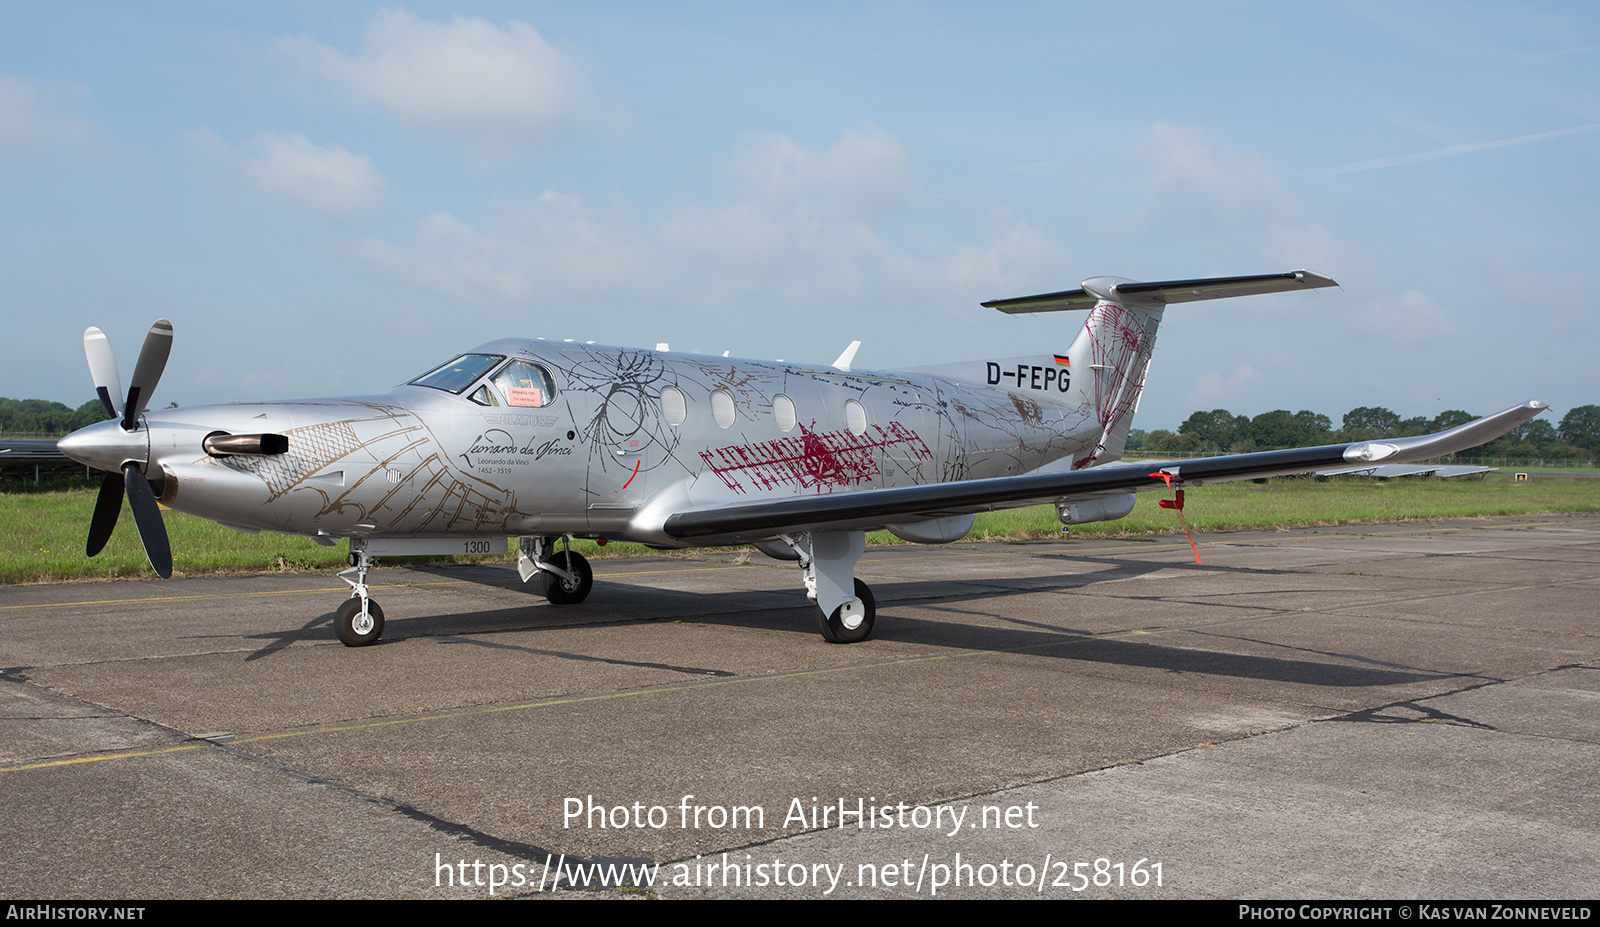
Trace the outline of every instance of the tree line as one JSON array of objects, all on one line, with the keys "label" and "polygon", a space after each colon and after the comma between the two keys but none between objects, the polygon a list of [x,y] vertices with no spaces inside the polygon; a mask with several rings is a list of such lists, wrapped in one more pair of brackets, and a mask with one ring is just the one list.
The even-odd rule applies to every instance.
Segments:
[{"label": "tree line", "polygon": [[[1127,450],[1150,456],[1227,454],[1414,436],[1444,431],[1479,417],[1461,410],[1448,410],[1431,419],[1424,417],[1405,418],[1384,407],[1359,407],[1345,414],[1337,430],[1328,416],[1308,411],[1273,410],[1251,418],[1221,409],[1194,412],[1175,433],[1165,429],[1131,431]],[[1582,459],[1591,457],[1600,446],[1600,405],[1575,406],[1556,424],[1543,417],[1533,419],[1493,442],[1470,452],[1471,456]]]},{"label": "tree line", "polygon": [[31,434],[57,436],[105,420],[105,413],[99,399],[93,399],[74,410],[63,403],[37,399],[20,400],[0,397],[0,435]]}]

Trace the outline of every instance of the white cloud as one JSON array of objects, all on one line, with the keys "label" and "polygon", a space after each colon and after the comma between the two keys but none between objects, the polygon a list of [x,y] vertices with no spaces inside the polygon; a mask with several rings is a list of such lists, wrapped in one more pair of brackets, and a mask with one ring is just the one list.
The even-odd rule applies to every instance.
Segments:
[{"label": "white cloud", "polygon": [[511,22],[501,27],[481,19],[455,17],[448,23],[427,21],[400,9],[379,10],[368,23],[359,53],[352,56],[303,35],[281,39],[279,49],[309,75],[326,81],[354,101],[378,105],[399,122],[425,133],[462,138],[476,159],[499,159],[524,146],[550,143],[577,126],[596,121],[596,110],[588,103],[581,71],[573,60],[552,45],[526,22]]},{"label": "white cloud", "polygon": [[1456,334],[1459,330],[1448,314],[1430,297],[1414,289],[1408,289],[1399,298],[1385,298],[1372,301],[1349,316],[1349,322],[1358,329],[1392,343],[1429,344]]},{"label": "white cloud", "polygon": [[1218,371],[1209,371],[1196,379],[1184,398],[1190,408],[1204,408],[1237,398],[1253,390],[1260,384],[1261,376],[1249,365],[1241,365],[1230,375],[1225,377]]},{"label": "white cloud", "polygon": [[650,290],[650,274],[642,270],[633,239],[639,231],[626,213],[607,214],[589,207],[577,196],[546,191],[527,201],[510,206],[476,228],[445,212],[434,213],[417,222],[411,244],[403,246],[369,238],[353,244],[355,255],[378,273],[456,300],[521,302],[556,305],[571,299],[646,295]]},{"label": "white cloud", "polygon": [[917,198],[918,192],[911,179],[904,151],[891,134],[871,125],[845,131],[832,147],[821,150],[807,149],[783,135],[764,132],[734,151],[725,170],[739,193],[786,209],[825,208],[846,216],[869,220],[901,212]]},{"label": "white cloud", "polygon": [[1531,270],[1515,262],[1502,246],[1482,246],[1472,255],[1473,265],[1483,277],[1483,298],[1477,316],[1492,325],[1500,324],[1506,315],[1515,314],[1517,327],[1534,333],[1538,339],[1582,349],[1586,336],[1582,334],[1591,327],[1596,302],[1600,300],[1600,280],[1592,270],[1579,266],[1553,273],[1548,270]]},{"label": "white cloud", "polygon": [[1065,257],[1060,244],[1040,227],[1018,220],[1009,213],[995,217],[982,241],[958,243],[941,263],[944,281],[954,291],[989,293],[984,298],[1002,298],[1017,294],[1026,286],[1037,286],[1040,280],[1059,279],[1061,268],[1066,266]]},{"label": "white cloud", "polygon": [[890,134],[870,127],[845,131],[831,147],[807,148],[782,135],[761,135],[734,150],[726,163],[726,194],[712,201],[682,202],[654,221],[642,219],[622,205],[594,206],[576,195],[547,191],[473,222],[440,212],[418,222],[408,243],[367,239],[353,245],[357,256],[380,274],[455,299],[526,301],[538,305],[590,304],[605,300],[662,305],[697,314],[795,309],[814,319],[843,315],[864,305],[952,305],[952,298],[988,298],[1011,291],[1022,280],[1051,275],[1067,263],[1058,244],[1038,228],[1003,214],[967,241],[940,243],[919,240],[914,247],[895,242],[885,225],[908,217],[919,197],[902,149]]},{"label": "white cloud", "polygon": [[81,149],[93,142],[96,131],[88,119],[71,111],[89,95],[84,88],[59,88],[46,91],[33,83],[10,75],[0,74],[0,151],[27,152],[55,149]]},{"label": "white cloud", "polygon": [[382,203],[387,184],[368,155],[354,154],[337,145],[319,146],[300,134],[283,132],[263,132],[236,149],[212,131],[202,129],[188,133],[187,142],[238,172],[256,191],[269,198],[291,200],[331,215],[349,217],[369,212]]},{"label": "white cloud", "polygon": [[[1210,240],[1231,241],[1257,254],[1266,270],[1307,269],[1331,275],[1340,282],[1347,295],[1335,317],[1348,332],[1390,343],[1419,344],[1451,336],[1459,331],[1447,312],[1426,294],[1412,288],[1395,297],[1372,260],[1327,227],[1307,217],[1309,211],[1261,153],[1236,151],[1213,129],[1162,124],[1146,132],[1143,151],[1147,195],[1139,221],[1144,225],[1188,228]],[[1193,396],[1199,397],[1236,381],[1213,373],[1196,385]],[[1296,305],[1308,312],[1320,306],[1302,299]]]},{"label": "white cloud", "polygon": [[1147,220],[1168,221],[1176,214],[1228,226],[1286,222],[1300,211],[1278,173],[1260,152],[1240,152],[1229,146],[1221,133],[1208,127],[1155,124],[1148,129],[1138,150],[1145,172]]}]

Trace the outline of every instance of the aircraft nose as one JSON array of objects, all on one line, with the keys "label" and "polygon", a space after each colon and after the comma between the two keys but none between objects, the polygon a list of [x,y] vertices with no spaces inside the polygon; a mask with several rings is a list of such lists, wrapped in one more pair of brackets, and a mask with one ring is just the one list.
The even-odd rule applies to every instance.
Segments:
[{"label": "aircraft nose", "polygon": [[126,432],[117,421],[107,421],[85,427],[62,438],[57,443],[57,448],[63,455],[92,468],[110,472],[120,471],[123,462],[129,460],[148,461],[148,435],[146,431]]}]

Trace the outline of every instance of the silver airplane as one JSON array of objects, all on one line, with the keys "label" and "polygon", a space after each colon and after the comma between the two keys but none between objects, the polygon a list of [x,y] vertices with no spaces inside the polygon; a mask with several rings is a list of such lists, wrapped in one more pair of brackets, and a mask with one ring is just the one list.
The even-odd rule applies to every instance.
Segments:
[{"label": "silver airplane", "polygon": [[635,541],[661,549],[746,544],[800,565],[822,637],[837,644],[864,641],[874,629],[872,590],[853,574],[869,530],[885,529],[910,542],[947,543],[965,536],[980,511],[1051,501],[1065,525],[1116,519],[1130,514],[1138,491],[1430,458],[1490,441],[1544,410],[1535,400],[1435,435],[1130,466],[1098,466],[1121,458],[1165,307],[1171,303],[1336,286],[1332,279],[1298,270],[1282,274],[1145,283],[1099,276],[1070,291],[982,303],[1007,314],[1088,309],[1088,319],[1064,351],[891,371],[853,371],[854,343],[829,367],[542,340],[500,340],[484,344],[382,395],[145,411],[171,349],[172,327],[163,319],[150,328],[125,398],[111,348],[97,327],[84,334],[89,367],[108,419],[61,439],[63,454],[105,473],[87,539],[91,557],[109,540],[125,494],[151,565],[164,579],[173,571],[170,547],[157,503],[247,532],[304,534],[327,546],[348,538],[351,596],[336,612],[336,636],[349,647],[373,644],[385,620],[365,581],[376,556],[505,553],[516,536],[521,580],[539,578],[549,603],[581,603],[592,591],[592,571],[570,540]]}]

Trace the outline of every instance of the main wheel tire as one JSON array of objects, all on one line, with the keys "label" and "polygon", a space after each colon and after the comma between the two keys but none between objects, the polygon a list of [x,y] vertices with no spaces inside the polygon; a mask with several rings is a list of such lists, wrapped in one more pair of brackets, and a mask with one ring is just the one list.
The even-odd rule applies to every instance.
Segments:
[{"label": "main wheel tire", "polygon": [[821,634],[827,642],[844,644],[864,641],[871,635],[875,620],[875,600],[869,587],[857,577],[854,581],[855,596],[864,605],[863,614],[853,621],[845,617],[846,605],[835,609],[832,615],[825,615],[820,606],[814,610]]},{"label": "main wheel tire", "polygon": [[367,599],[367,613],[363,616],[360,597],[352,597],[340,606],[335,617],[335,629],[340,642],[349,647],[357,647],[370,645],[376,643],[380,637],[384,626],[384,617],[381,609],[373,599]]},{"label": "main wheel tire", "polygon": [[593,588],[593,573],[585,558],[575,552],[563,551],[552,556],[549,561],[575,575],[577,582],[572,582],[549,572],[543,572],[544,594],[552,605],[575,605],[584,601]]}]

